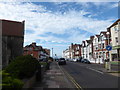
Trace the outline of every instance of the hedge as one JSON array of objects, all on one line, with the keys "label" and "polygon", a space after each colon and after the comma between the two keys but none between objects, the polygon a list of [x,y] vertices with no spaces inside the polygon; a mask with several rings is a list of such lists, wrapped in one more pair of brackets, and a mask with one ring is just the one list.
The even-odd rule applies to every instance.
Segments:
[{"label": "hedge", "polygon": [[5,68],[5,72],[8,73],[10,73],[12,76],[13,77],[21,79],[28,78],[32,77],[36,71],[39,67],[40,64],[39,64],[38,60],[37,60],[33,57],[31,55],[28,55],[24,56],[20,56],[16,58]]},{"label": "hedge", "polygon": [[2,74],[2,90],[21,90],[24,84],[21,80],[16,78],[12,77],[11,76],[9,73],[5,73],[3,70],[2,73],[0,75]]}]

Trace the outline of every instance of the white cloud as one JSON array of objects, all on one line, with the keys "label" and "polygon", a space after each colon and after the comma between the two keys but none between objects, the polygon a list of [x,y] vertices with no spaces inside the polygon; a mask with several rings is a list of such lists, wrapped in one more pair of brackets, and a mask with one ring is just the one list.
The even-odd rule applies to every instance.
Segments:
[{"label": "white cloud", "polygon": [[[104,7],[108,9],[110,9],[118,7],[118,2],[114,2],[114,5],[112,1],[112,3],[110,2],[104,2],[106,1],[102,2],[100,1],[98,2],[94,1],[96,2],[91,2],[92,4],[96,6],[96,8],[99,8]],[[76,2],[76,4],[80,4],[84,10],[85,9],[92,7],[91,6],[90,2]]]},{"label": "white cloud", "polygon": [[[109,20],[104,21],[102,20],[97,20],[90,18],[86,18],[82,15],[90,14],[93,15],[89,12],[84,12],[86,11],[82,10],[79,12],[74,11],[70,11],[63,15],[60,14],[62,13],[51,13],[45,9],[45,7],[39,5],[38,7],[37,5],[30,3],[23,4],[19,3],[0,3],[0,18],[15,20],[20,20],[18,21],[26,20],[26,30],[32,30],[36,33],[32,34],[35,38],[40,34],[44,34],[46,32],[50,32],[58,34],[63,34],[67,31],[66,30],[76,27],[78,27],[89,32],[96,33],[97,33],[102,29],[109,25],[112,22]],[[33,12],[31,11],[35,10],[38,12]]]},{"label": "white cloud", "polygon": [[0,0],[1,3],[1,1],[4,2],[2,1],[7,2],[118,2],[120,0]]},{"label": "white cloud", "polygon": [[[78,12],[74,10],[69,11],[64,14],[58,13],[60,12],[52,13],[51,12],[51,11],[46,10],[46,8],[41,5],[38,5],[40,6],[30,3],[10,3],[2,3],[1,1],[0,6],[0,18],[2,19],[15,20],[20,21],[25,20],[25,30],[31,30],[35,32],[33,33],[25,33],[25,44],[29,44],[33,41],[36,41],[36,39],[42,39],[46,41],[50,41],[60,43],[65,42],[63,43],[75,42],[80,42],[84,39],[87,38],[84,33],[84,35],[78,34],[81,32],[72,32],[72,30],[72,28],[77,27],[88,32],[95,33],[95,34],[100,32],[102,30],[106,30],[107,26],[108,26],[112,23],[112,19],[108,20],[99,20],[88,17],[84,17],[84,15],[89,14],[92,16],[92,13],[82,10],[79,12]],[[59,38],[54,36],[50,36],[44,37],[38,36],[41,34],[43,34],[47,32],[51,32],[55,34],[62,34],[66,33],[71,32],[73,33],[71,35],[71,37],[64,39]]]},{"label": "white cloud", "polygon": [[118,3],[114,3],[116,4],[111,5],[111,8],[115,8],[118,7]]}]

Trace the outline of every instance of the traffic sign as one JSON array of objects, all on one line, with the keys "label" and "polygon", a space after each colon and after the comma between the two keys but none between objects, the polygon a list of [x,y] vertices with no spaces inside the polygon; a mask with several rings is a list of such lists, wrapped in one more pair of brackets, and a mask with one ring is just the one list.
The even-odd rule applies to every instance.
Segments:
[{"label": "traffic sign", "polygon": [[106,48],[109,52],[110,51],[112,50],[112,46],[108,45],[107,44]]}]

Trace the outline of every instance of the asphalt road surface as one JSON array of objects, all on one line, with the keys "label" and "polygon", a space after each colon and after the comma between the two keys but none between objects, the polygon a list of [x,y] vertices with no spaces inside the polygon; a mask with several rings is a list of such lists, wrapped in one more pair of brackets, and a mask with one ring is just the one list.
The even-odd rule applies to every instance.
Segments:
[{"label": "asphalt road surface", "polygon": [[87,64],[79,63],[71,62],[67,62],[67,65],[61,65],[61,68],[64,70],[74,78],[79,85],[83,88],[118,88],[118,77],[113,76],[106,73],[100,72],[94,69],[87,67],[88,66]]}]

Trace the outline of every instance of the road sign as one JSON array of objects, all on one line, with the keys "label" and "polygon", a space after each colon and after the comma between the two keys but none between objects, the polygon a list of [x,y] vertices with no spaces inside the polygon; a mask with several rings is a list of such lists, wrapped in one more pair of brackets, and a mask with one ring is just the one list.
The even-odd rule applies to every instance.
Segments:
[{"label": "road sign", "polygon": [[106,48],[109,52],[110,51],[112,50],[112,46],[108,45],[107,44]]}]

